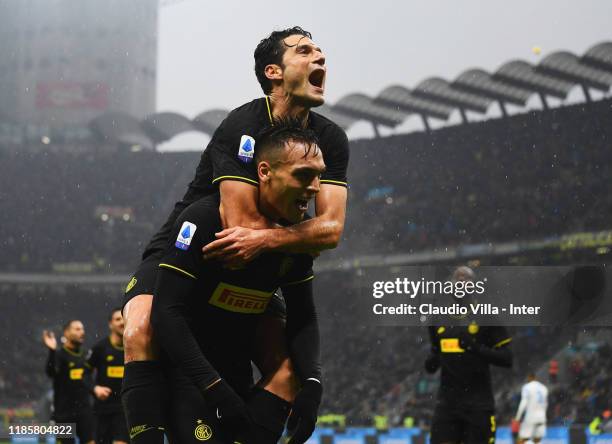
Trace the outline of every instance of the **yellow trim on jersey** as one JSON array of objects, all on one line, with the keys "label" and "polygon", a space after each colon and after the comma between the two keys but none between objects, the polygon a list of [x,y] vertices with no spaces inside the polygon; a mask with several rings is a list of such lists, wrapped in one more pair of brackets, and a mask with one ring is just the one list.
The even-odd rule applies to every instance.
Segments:
[{"label": "yellow trim on jersey", "polygon": [[339,185],[347,187],[348,185],[348,183],[346,182],[333,180],[325,179],[321,179],[320,182],[322,184],[326,184],[324,183]]},{"label": "yellow trim on jersey", "polygon": [[235,180],[244,181],[257,186],[259,185],[258,182],[248,178],[240,176],[234,176],[228,175],[226,176],[221,176],[217,178],[212,181],[213,184],[219,181],[230,179],[228,180]]},{"label": "yellow trim on jersey", "polygon": [[265,97],[268,114],[269,120],[271,125],[272,123],[272,126],[274,122],[271,109],[270,101],[268,96]]},{"label": "yellow trim on jersey", "polygon": [[314,279],[315,276],[313,275],[310,276],[304,279],[297,281],[289,282],[281,285],[281,286],[294,285],[306,282]]},{"label": "yellow trim on jersey", "polygon": [[74,356],[81,357],[83,353],[82,350],[78,353],[75,352],[71,350],[65,346],[63,346],[63,349],[70,354]]},{"label": "yellow trim on jersey", "polygon": [[188,272],[177,267],[173,266],[169,264],[164,263],[160,263],[159,266],[160,267],[171,269],[179,272],[187,276],[197,280],[197,277],[194,275]]},{"label": "yellow trim on jersey", "polygon": [[512,338],[508,338],[501,341],[494,345],[494,348],[498,348],[511,342],[512,340]]},{"label": "yellow trim on jersey", "polygon": [[109,335],[108,339],[111,346],[115,349],[120,351],[124,351],[124,348],[122,347],[117,346],[112,343],[110,336]]}]

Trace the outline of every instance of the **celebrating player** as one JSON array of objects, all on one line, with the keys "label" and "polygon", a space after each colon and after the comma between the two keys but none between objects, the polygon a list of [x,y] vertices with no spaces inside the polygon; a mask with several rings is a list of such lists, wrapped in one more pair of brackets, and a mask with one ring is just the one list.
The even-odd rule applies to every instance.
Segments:
[{"label": "celebrating player", "polygon": [[[171,412],[169,436],[181,443],[197,443],[204,438],[212,444],[240,442],[257,443],[275,443],[280,438],[289,409],[288,402],[284,409],[246,410],[252,381],[251,360],[254,334],[258,319],[280,285],[287,305],[287,328],[289,349],[301,386],[293,407],[289,429],[293,435],[290,443],[300,444],[306,441],[314,429],[322,391],[318,348],[319,338],[312,292],[312,256],[307,254],[265,253],[239,269],[225,269],[221,261],[202,258],[201,248],[213,239],[222,226],[223,208],[219,209],[217,196],[208,196],[189,206],[179,217],[174,227],[170,246],[161,260],[153,304],[153,327],[163,333],[156,337],[170,360]],[[256,156],[259,185],[258,203],[260,211],[276,223],[290,225],[303,221],[309,202],[320,190],[320,177],[326,169],[313,132],[294,125],[278,122],[257,141],[258,151]],[[252,420],[264,421],[269,429],[253,428]]]},{"label": "celebrating player", "polygon": [[[346,134],[336,124],[309,109],[323,104],[326,73],[325,58],[321,49],[312,41],[310,33],[298,27],[274,32],[260,42],[255,51],[255,73],[266,97],[254,100],[232,111],[215,132],[201,159],[195,177],[182,201],[178,202],[166,223],[150,242],[143,255],[143,261],[127,286],[123,313],[126,320],[124,339],[126,364],[122,400],[134,442],[162,442],[162,420],[160,384],[161,368],[157,363],[150,322],[152,295],[160,260],[177,217],[190,204],[205,196],[219,194],[223,229],[205,250],[208,258],[220,260],[233,267],[245,264],[265,252],[279,251],[316,253],[334,247],[338,244],[344,225],[347,192],[346,187],[346,172],[349,154]],[[316,197],[316,217],[288,227],[279,228],[258,209],[258,175],[253,161],[257,151],[254,137],[276,118],[295,117],[316,134],[326,167],[320,181],[320,191]],[[259,327],[263,339],[253,358],[264,375],[261,403],[267,403],[270,393],[278,397],[278,408],[295,397],[296,385],[291,364],[284,351],[283,301],[277,300],[269,304],[267,315],[262,317]],[[250,405],[258,405],[253,399]]]},{"label": "celebrating player", "polygon": [[[441,368],[441,377],[438,397],[431,428],[431,444],[455,443],[488,444],[494,442],[496,426],[494,412],[494,398],[491,384],[490,365],[512,367],[512,354],[509,346],[511,339],[504,327],[496,327],[480,326],[466,320],[467,325],[429,327],[431,351],[425,362],[425,368],[431,374]],[[452,276],[456,280],[473,280],[474,274],[470,267],[458,267]]]},{"label": "celebrating player", "polygon": [[530,373],[527,378],[528,382],[522,387],[521,394],[521,400],[516,415],[515,420],[521,422],[518,442],[521,444],[531,439],[536,444],[540,442],[546,431],[546,414],[548,402],[548,390],[545,385],[537,381],[535,373]]},{"label": "celebrating player", "polygon": [[[53,379],[54,403],[54,411],[53,418],[56,423],[75,423],[77,435],[81,443],[94,444],[94,421],[91,403],[91,396],[93,389],[90,379],[90,368],[86,361],[85,353],[82,347],[85,335],[84,325],[78,320],[71,320],[64,325],[63,332],[65,343],[58,351],[57,346],[57,341],[53,332],[47,330],[43,331],[43,341],[49,350],[46,366],[46,374]],[[61,438],[62,443],[72,443],[76,440]]]},{"label": "celebrating player", "polygon": [[96,373],[94,391],[95,397],[94,410],[96,417],[96,443],[101,444],[125,444],[128,440],[128,432],[120,400],[121,386],[124,370],[124,356],[123,341],[124,323],[120,308],[114,308],[111,313],[108,324],[110,332],[109,336],[102,339],[93,347],[88,362],[92,369]]}]

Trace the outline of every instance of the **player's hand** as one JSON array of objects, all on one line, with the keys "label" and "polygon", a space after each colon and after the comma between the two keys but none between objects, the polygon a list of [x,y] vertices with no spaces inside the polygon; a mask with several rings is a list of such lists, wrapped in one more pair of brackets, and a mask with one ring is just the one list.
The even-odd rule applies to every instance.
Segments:
[{"label": "player's hand", "polygon": [[254,259],[265,250],[269,230],[258,230],[242,227],[233,227],[214,234],[218,239],[206,245],[203,248],[204,259],[211,260],[218,260],[223,262],[231,268],[238,268]]},{"label": "player's hand", "polygon": [[103,401],[107,399],[112,393],[112,389],[108,387],[96,385],[94,388],[94,394],[96,398]]},{"label": "player's hand", "polygon": [[56,350],[57,348],[57,341],[53,332],[48,330],[44,330],[43,333],[43,337],[42,335],[43,342],[48,348],[52,350]]},{"label": "player's hand", "polygon": [[308,380],[304,384],[295,399],[287,425],[288,432],[291,437],[288,444],[302,444],[306,442],[314,430],[317,420],[318,411],[322,396],[322,386],[318,381]]},{"label": "player's hand", "polygon": [[248,436],[252,427],[252,421],[246,405],[242,398],[222,379],[209,388],[204,393],[204,397],[217,411],[217,416],[221,424],[225,430],[233,440],[240,440]]}]

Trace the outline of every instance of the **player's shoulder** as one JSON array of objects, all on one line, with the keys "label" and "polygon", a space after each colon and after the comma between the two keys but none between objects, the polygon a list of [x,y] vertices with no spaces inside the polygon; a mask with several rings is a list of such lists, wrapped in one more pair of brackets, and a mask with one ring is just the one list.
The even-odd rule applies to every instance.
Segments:
[{"label": "player's shoulder", "polygon": [[262,117],[266,117],[268,112],[266,98],[264,97],[255,99],[231,110],[225,119],[224,122],[226,126],[243,125],[246,123],[256,123],[262,120]]},{"label": "player's shoulder", "polygon": [[343,138],[348,140],[346,133],[341,127],[330,119],[315,111],[311,110],[310,113],[310,126],[313,131],[320,137],[330,137]]},{"label": "player's shoulder", "polygon": [[216,221],[220,218],[219,211],[219,196],[216,194],[205,196],[192,203],[183,210],[177,219],[177,223],[182,223],[186,221],[196,221],[200,222],[207,221]]},{"label": "player's shoulder", "polygon": [[109,338],[107,337],[103,337],[103,338],[99,340],[93,345],[91,349],[92,351],[101,350],[107,347],[107,344],[109,344]]}]

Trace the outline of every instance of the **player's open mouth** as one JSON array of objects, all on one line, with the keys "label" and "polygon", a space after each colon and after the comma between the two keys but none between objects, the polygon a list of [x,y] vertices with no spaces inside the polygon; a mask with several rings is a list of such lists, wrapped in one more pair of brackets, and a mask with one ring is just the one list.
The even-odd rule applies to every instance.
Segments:
[{"label": "player's open mouth", "polygon": [[318,68],[320,69],[316,69],[310,74],[308,79],[310,84],[316,87],[317,88],[323,89],[324,88],[324,84],[326,72],[324,68]]},{"label": "player's open mouth", "polygon": [[303,199],[297,199],[296,202],[298,209],[303,212],[307,211],[308,207],[308,201]]}]

